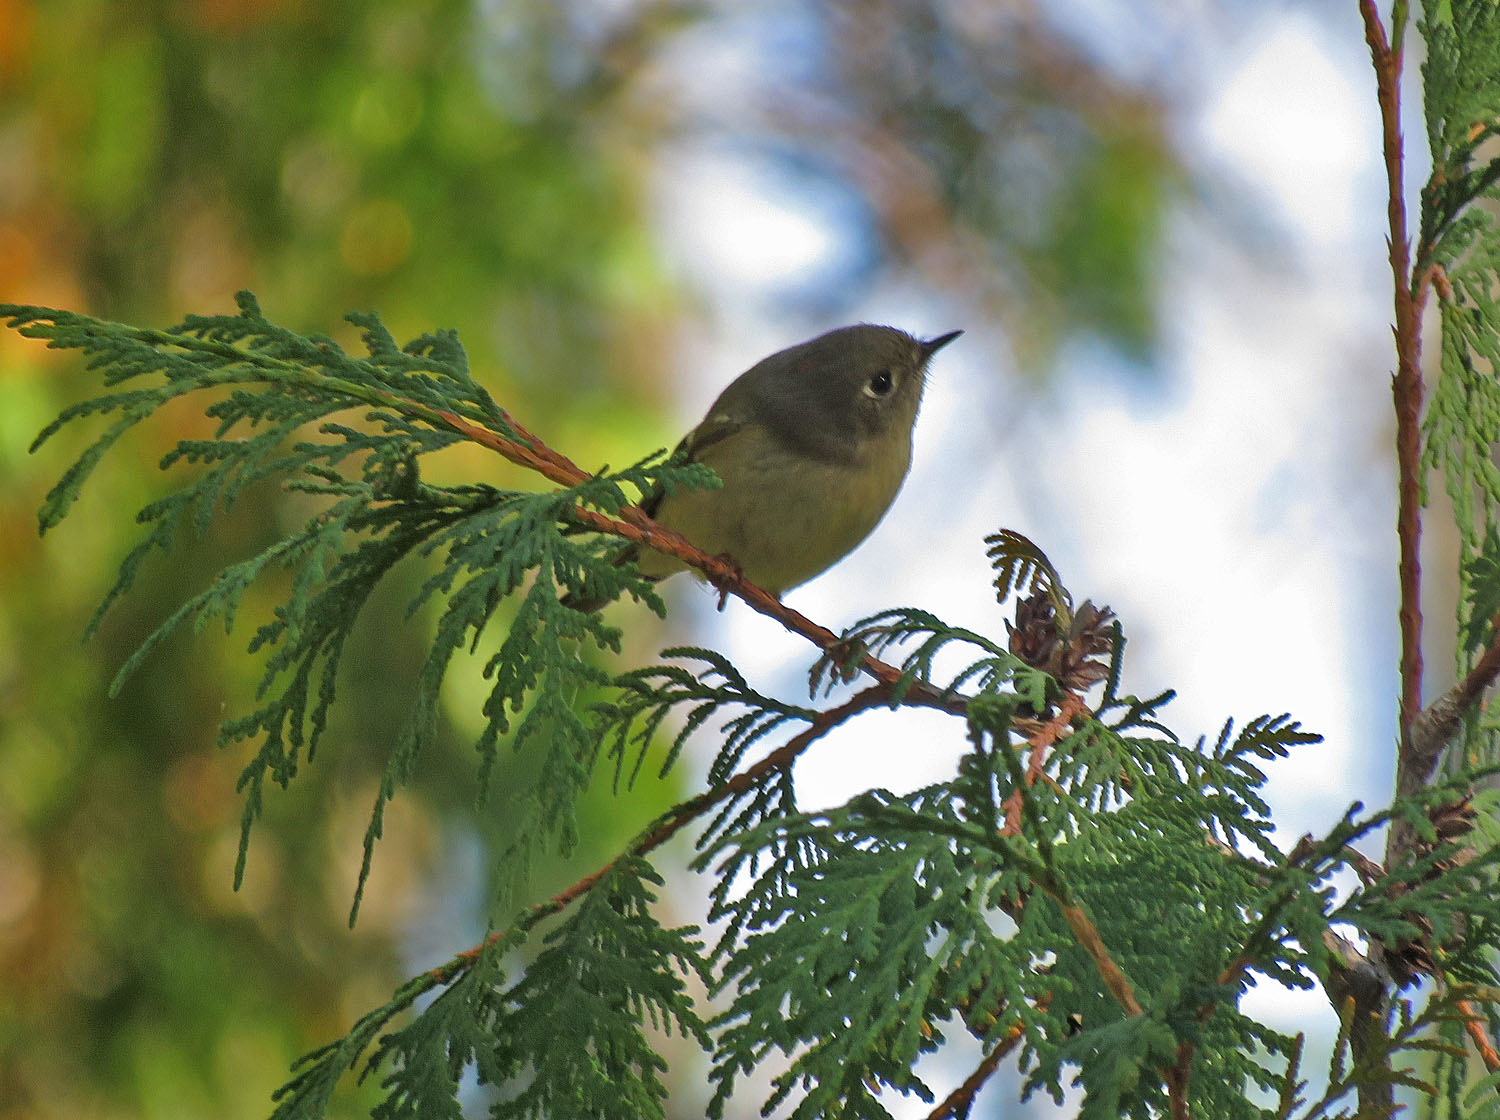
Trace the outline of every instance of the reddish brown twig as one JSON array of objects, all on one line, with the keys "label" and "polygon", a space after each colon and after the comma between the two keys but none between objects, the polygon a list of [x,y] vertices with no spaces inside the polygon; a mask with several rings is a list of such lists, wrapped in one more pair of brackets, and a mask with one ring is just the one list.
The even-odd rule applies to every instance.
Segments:
[{"label": "reddish brown twig", "polygon": [[1093,960],[1106,988],[1128,1015],[1135,1016],[1142,1014],[1143,1010],[1134,993],[1131,983],[1109,954],[1101,936],[1089,917],[1080,905],[1054,898],[1064,918],[1081,946]]},{"label": "reddish brown twig", "polygon": [[986,1054],[973,1072],[928,1115],[927,1120],[967,1120],[979,1090],[999,1066],[1000,1062],[1009,1054],[1024,1036],[1024,1032],[1019,1024],[1010,1028],[1005,1037],[995,1048]]},{"label": "reddish brown twig", "polygon": [[1457,1007],[1464,1020],[1465,1029],[1470,1036],[1483,1062],[1491,1073],[1500,1071],[1500,1055],[1488,1038],[1478,1015],[1468,1000],[1458,1000]]},{"label": "reddish brown twig", "polygon": [[[1464,678],[1420,713],[1414,725],[1410,750],[1404,757],[1405,766],[1397,772],[1397,795],[1409,796],[1420,791],[1433,775],[1445,749],[1458,733],[1466,714],[1500,675],[1500,613],[1491,622],[1492,632],[1490,643]],[[1404,821],[1394,821],[1387,847],[1386,866],[1396,866],[1418,841],[1414,827]]]},{"label": "reddish brown twig", "polygon": [[1467,711],[1477,702],[1482,693],[1500,677],[1500,615],[1496,615],[1490,622],[1490,643],[1464,679],[1454,686],[1449,694],[1452,698],[1451,703],[1462,712]]},{"label": "reddish brown twig", "polygon": [[580,879],[542,903],[527,909],[509,929],[492,934],[480,943],[464,951],[429,973],[438,983],[446,983],[476,960],[483,950],[516,928],[527,930],[571,904],[586,893],[623,859],[642,857],[663,844],[687,824],[724,801],[749,791],[772,773],[789,768],[813,742],[852,716],[889,700],[890,688],[878,683],[852,696],[847,702],[818,713],[807,726],[780,747],[717,786],[672,808],[647,827],[624,851],[602,867]]},{"label": "reddish brown twig", "polygon": [[[1069,692],[1064,695],[1056,715],[1027,738],[1031,748],[1025,773],[1025,779],[1028,786],[1045,775],[1043,768],[1047,750],[1059,740],[1069,728],[1074,717],[1085,709],[1082,699],[1077,693]],[[1002,835],[1015,835],[1020,831],[1023,793],[1017,788],[1004,802],[1005,818],[1001,831]]]},{"label": "reddish brown twig", "polygon": [[1177,1048],[1177,1062],[1163,1073],[1167,1087],[1170,1112],[1173,1120],[1189,1120],[1188,1093],[1192,1059],[1196,1048],[1188,1041],[1181,1041]]},{"label": "reddish brown twig", "polygon": [[1426,289],[1430,288],[1437,292],[1439,300],[1448,301],[1453,300],[1453,291],[1445,269],[1440,263],[1434,262],[1427,266],[1420,276],[1416,297],[1420,305],[1425,302]]},{"label": "reddish brown twig", "polygon": [[1422,678],[1420,580],[1420,420],[1425,392],[1420,366],[1422,298],[1428,286],[1413,284],[1403,181],[1404,159],[1399,107],[1399,87],[1403,60],[1401,47],[1392,49],[1373,0],[1360,0],[1359,6],[1377,80],[1388,194],[1388,250],[1394,285],[1394,333],[1398,365],[1392,384],[1396,418],[1396,445],[1398,472],[1398,518],[1401,652],[1400,747],[1402,756],[1397,772],[1410,748],[1412,728],[1420,710]]},{"label": "reddish brown twig", "polygon": [[[722,557],[707,554],[680,535],[658,524],[636,506],[625,507],[617,519],[590,508],[578,506],[571,513],[578,522],[675,557],[700,571],[722,592],[732,593],[755,610],[781,623],[787,629],[826,651],[839,643],[838,635],[782,603],[765,590],[747,580],[737,566]],[[527,432],[519,442],[449,411],[438,410],[430,414],[440,423],[473,442],[564,487],[580,485],[591,477],[573,462]],[[903,676],[898,668],[867,654],[858,663],[858,669],[885,685],[894,686]],[[913,686],[914,697],[929,703],[936,695],[919,682]],[[519,436],[525,431],[512,425]]]},{"label": "reddish brown twig", "polygon": [[[1420,368],[1421,301],[1428,288],[1413,281],[1403,181],[1404,163],[1399,101],[1405,7],[1398,4],[1394,49],[1382,23],[1374,0],[1358,0],[1376,79],[1388,197],[1388,252],[1393,281],[1394,319],[1393,330],[1398,363],[1391,386],[1396,417],[1396,453],[1398,477],[1399,623],[1401,644],[1396,793],[1414,793],[1426,781],[1414,744],[1414,732],[1421,710],[1422,665],[1420,588],[1421,414],[1425,392]],[[1386,1115],[1394,1108],[1394,1090],[1386,1083],[1361,1083],[1359,1090],[1360,1111]],[[1392,827],[1387,835],[1386,866],[1392,867],[1410,841],[1410,830]],[[1369,1037],[1372,1018],[1361,1016],[1361,1029],[1351,1034],[1351,1044],[1361,1057],[1378,1045]],[[1385,984],[1378,996],[1383,1003]]]}]

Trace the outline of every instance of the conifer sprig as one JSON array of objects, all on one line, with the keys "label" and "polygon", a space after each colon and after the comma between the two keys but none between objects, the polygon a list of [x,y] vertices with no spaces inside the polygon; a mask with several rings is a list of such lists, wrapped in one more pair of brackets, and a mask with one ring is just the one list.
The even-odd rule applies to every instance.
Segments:
[{"label": "conifer sprig", "polygon": [[[372,316],[361,316],[367,357],[270,325],[247,296],[237,317],[191,318],[169,332],[143,331],[44,309],[0,307],[24,333],[85,351],[112,391],[67,411],[38,440],[91,415],[110,421],[46,499],[41,526],[55,526],[110,446],[159,407],[204,389],[212,435],[180,441],[161,465],[196,477],[140,516],[148,528],[100,610],[128,591],[142,563],[189,525],[202,532],[250,486],[276,480],[314,511],[281,541],[228,569],[176,611],[121,669],[122,681],[174,627],[235,616],[255,580],[285,570],[286,600],[253,634],[250,650],[266,657],[255,710],[224,725],[220,740],[259,742],[240,783],[246,794],[239,868],[268,780],[286,786],[325,736],[343,652],[365,603],[401,562],[428,565],[409,610],[429,614],[433,632],[405,724],[393,733],[365,842],[357,908],[386,804],[416,771],[437,730],[439,689],[454,658],[486,652],[477,788],[509,779],[501,747],[530,745],[539,764],[505,861],[521,877],[539,853],[573,847],[579,797],[601,764],[613,763],[616,786],[634,781],[663,734],[662,770],[712,730],[718,743],[704,789],[653,820],[618,856],[440,967],[412,978],[340,1040],[306,1057],[278,1097],[278,1118],[324,1117],[336,1082],[351,1069],[381,1077],[379,1116],[457,1115],[463,1078],[476,1074],[496,1116],[665,1116],[665,1066],[652,1031],[691,1038],[711,1062],[714,1116],[738,1107],[749,1071],[774,1065],[766,1107],[798,1116],[887,1116],[887,1092],[935,1099],[922,1060],[963,1029],[986,1051],[974,1076],[933,1114],[953,1115],[1012,1051],[1028,1093],[1082,1087],[1085,1117],[1286,1117],[1302,1105],[1302,1042],[1256,1021],[1240,1005],[1250,979],[1338,990],[1344,930],[1357,930],[1440,982],[1422,1011],[1400,1004],[1389,1030],[1362,1044],[1370,1020],[1348,1014],[1316,1117],[1371,1080],[1428,1090],[1410,1055],[1454,1055],[1481,1008],[1493,1019],[1500,917],[1494,852],[1479,852],[1469,834],[1474,769],[1371,815],[1354,808],[1322,839],[1281,852],[1262,791],[1268,765],[1316,739],[1287,716],[1262,717],[1185,746],[1162,721],[1170,691],[1145,699],[1120,693],[1124,633],[1108,610],[1074,600],[1040,547],[1008,530],[988,538],[1001,592],[1029,590],[1003,640],[911,608],[880,611],[835,636],[649,520],[633,503],[657,487],[713,484],[704,469],[655,458],[589,476],[510,418],[471,378],[455,336],[436,333],[400,349]],[[698,647],[667,650],[668,663],[611,675],[592,656],[619,650],[619,630],[563,604],[564,590],[662,604],[612,537],[667,549],[819,647],[813,695],[864,671],[877,683],[828,708],[792,704],[756,687],[724,656]],[[956,716],[952,770],[908,794],[873,788],[821,811],[799,806],[793,768],[804,752],[862,712],[906,704]],[[658,921],[653,851],[694,825],[718,940],[705,949],[697,929]],[[424,456],[470,439],[547,478],[542,492],[432,483]],[[1384,869],[1354,849],[1384,822],[1406,828],[1421,841]],[[1473,609],[1496,601],[1483,550],[1471,561]],[[690,985],[704,984],[723,1001],[717,1016],[701,1010]],[[1359,890],[1336,892],[1332,877],[1350,867],[1365,877]]]},{"label": "conifer sprig", "polygon": [[[618,472],[576,478],[575,485],[538,494],[479,485],[439,486],[423,481],[423,458],[465,437],[457,428],[480,423],[521,460],[559,461],[513,422],[470,375],[456,335],[441,331],[398,348],[374,315],[356,315],[368,353],[355,358],[327,338],[301,336],[266,321],[252,297],[242,293],[239,316],[192,316],[170,331],[141,330],[63,311],[3,305],[0,314],[27,335],[83,352],[110,388],[133,386],[69,408],[37,437],[34,450],[75,420],[113,417],[48,495],[39,518],[44,533],[60,522],[104,454],[132,427],[179,397],[206,391],[203,413],[213,424],[211,437],[183,439],[161,459],[162,470],[199,469],[180,490],[146,506],[137,518],[149,531],[130,553],[89,627],[130,588],[150,553],[171,548],[186,525],[201,533],[251,485],[273,480],[317,505],[302,527],[248,559],[232,565],[170,615],[121,667],[112,687],[117,690],[162,639],[189,621],[199,628],[216,616],[232,627],[249,586],[275,570],[291,573],[287,601],[255,631],[248,649],[265,657],[256,710],[225,722],[219,742],[258,741],[257,752],[240,777],[245,800],[235,882],[243,875],[251,827],[261,811],[266,780],[285,786],[315,753],[337,694],[338,670],[351,633],[376,587],[405,559],[419,556],[437,564],[410,604],[411,613],[436,602],[435,637],[414,686],[410,717],[390,743],[369,824],[351,918],[357,911],[387,801],[411,777],[421,749],[436,733],[441,685],[454,654],[473,649],[502,609],[507,635],[483,667],[491,686],[477,743],[481,795],[489,782],[502,738],[541,745],[540,780],[523,804],[528,819],[514,865],[521,872],[540,848],[570,849],[574,837],[573,804],[591,774],[597,742],[577,710],[576,696],[607,683],[608,675],[577,654],[579,644],[616,650],[619,630],[558,603],[558,587],[607,585],[662,609],[650,584],[628,567],[617,566],[607,539],[570,532],[580,509],[616,514],[658,484],[703,485],[703,468],[663,465],[659,456]],[[332,417],[353,412],[359,427]]]},{"label": "conifer sprig", "polygon": [[[1495,325],[1500,322],[1500,238],[1488,200],[1500,199],[1500,157],[1493,152],[1500,112],[1500,23],[1494,3],[1471,0],[1424,7],[1421,25],[1427,56],[1422,66],[1426,131],[1433,167],[1422,195],[1422,222],[1411,282],[1419,300],[1431,289],[1438,294],[1441,322],[1441,361],[1426,406],[1422,471],[1441,471],[1461,535],[1460,578],[1466,596],[1476,557],[1496,563],[1494,529],[1500,522],[1500,476],[1494,453],[1500,421],[1500,350]],[[1459,673],[1471,666],[1475,647],[1471,641],[1458,647]],[[1460,620],[1466,628],[1487,626],[1493,611]]]}]

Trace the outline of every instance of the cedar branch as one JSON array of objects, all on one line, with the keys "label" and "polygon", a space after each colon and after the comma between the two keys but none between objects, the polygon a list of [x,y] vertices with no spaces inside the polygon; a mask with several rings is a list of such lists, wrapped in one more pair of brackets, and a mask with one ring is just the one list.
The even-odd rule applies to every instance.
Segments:
[{"label": "cedar branch", "polygon": [[429,973],[436,984],[448,983],[465,968],[473,964],[486,947],[518,928],[527,931],[584,895],[622,859],[642,857],[666,842],[687,824],[727,799],[745,793],[777,771],[785,770],[816,740],[854,715],[889,700],[891,688],[880,682],[852,696],[847,702],[818,713],[804,729],[768,755],[713,788],[670,809],[648,825],[624,851],[599,869],[581,878],[557,894],[525,911],[510,928],[489,935],[484,941],[460,953]]}]

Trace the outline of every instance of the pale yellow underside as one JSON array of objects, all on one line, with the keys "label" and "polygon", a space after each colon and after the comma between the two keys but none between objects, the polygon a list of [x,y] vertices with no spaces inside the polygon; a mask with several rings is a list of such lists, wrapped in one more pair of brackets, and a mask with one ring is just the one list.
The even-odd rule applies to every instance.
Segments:
[{"label": "pale yellow underside", "polygon": [[[707,446],[695,458],[714,469],[724,481],[723,489],[677,493],[662,500],[655,518],[712,555],[729,554],[750,581],[778,595],[821,574],[862,542],[883,516],[900,488],[910,461],[909,432],[892,432],[883,448],[865,447],[861,465],[833,463],[792,455],[751,426]],[[663,576],[684,569],[683,563],[651,550],[642,550],[638,566],[646,575]]]}]

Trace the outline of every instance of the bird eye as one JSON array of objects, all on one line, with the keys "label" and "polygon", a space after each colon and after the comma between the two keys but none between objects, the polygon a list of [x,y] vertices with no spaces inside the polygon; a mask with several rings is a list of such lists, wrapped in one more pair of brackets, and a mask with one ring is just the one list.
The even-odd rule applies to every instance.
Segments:
[{"label": "bird eye", "polygon": [[894,383],[892,375],[889,370],[881,370],[872,376],[865,390],[868,395],[877,398],[883,397],[890,393]]}]

